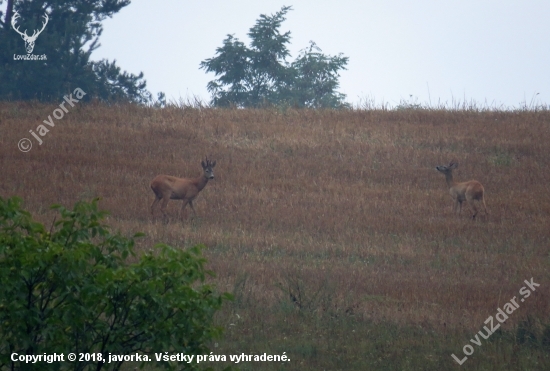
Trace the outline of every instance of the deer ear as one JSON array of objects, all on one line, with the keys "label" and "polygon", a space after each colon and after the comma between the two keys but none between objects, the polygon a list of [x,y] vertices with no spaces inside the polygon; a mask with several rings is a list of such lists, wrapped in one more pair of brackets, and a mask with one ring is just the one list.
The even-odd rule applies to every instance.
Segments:
[{"label": "deer ear", "polygon": [[215,167],[216,163],[216,161],[214,161],[211,166],[212,168]]},{"label": "deer ear", "polygon": [[458,163],[453,161],[453,162],[450,163],[449,166],[450,169],[454,169],[458,168]]},{"label": "deer ear", "polygon": [[201,161],[202,168],[205,169],[206,167],[205,162],[203,161]]}]

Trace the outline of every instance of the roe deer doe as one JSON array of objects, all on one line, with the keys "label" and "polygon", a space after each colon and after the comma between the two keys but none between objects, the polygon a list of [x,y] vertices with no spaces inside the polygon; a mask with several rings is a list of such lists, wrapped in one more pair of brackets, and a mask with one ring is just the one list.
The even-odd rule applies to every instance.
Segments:
[{"label": "roe deer doe", "polygon": [[170,199],[183,200],[183,204],[181,209],[182,217],[185,207],[189,204],[196,218],[196,213],[193,205],[193,201],[206,185],[210,179],[214,178],[213,168],[215,167],[216,161],[212,162],[206,157],[205,161],[201,161],[203,170],[203,174],[197,178],[192,179],[184,178],[179,178],[167,175],[158,175],[151,182],[150,186],[155,194],[155,199],[151,206],[151,214],[154,215],[154,208],[157,203],[161,202],[160,209],[165,219],[167,219],[166,208],[167,204]]},{"label": "roe deer doe", "polygon": [[480,182],[474,180],[458,183],[453,180],[452,170],[458,168],[458,163],[453,161],[452,160],[448,166],[443,165],[441,166],[437,166],[436,169],[445,175],[447,184],[450,189],[450,193],[455,203],[453,206],[454,211],[460,213],[462,209],[462,203],[466,200],[472,211],[472,218],[474,221],[478,211],[474,201],[477,201],[482,204],[486,215],[488,214],[484,198],[484,188]]}]

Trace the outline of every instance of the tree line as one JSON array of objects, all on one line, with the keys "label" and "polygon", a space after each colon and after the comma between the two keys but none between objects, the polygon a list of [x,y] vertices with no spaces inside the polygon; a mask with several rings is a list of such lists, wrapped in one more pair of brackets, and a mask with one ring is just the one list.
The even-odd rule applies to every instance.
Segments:
[{"label": "tree line", "polygon": [[[99,40],[103,31],[102,22],[130,4],[130,0],[75,0],[68,2],[60,0],[41,1],[0,0],[0,5],[6,4],[4,12],[0,12],[0,100],[34,100],[54,102],[77,86],[87,92],[87,99],[96,99],[107,102],[130,102],[140,104],[165,103],[164,93],[159,93],[156,98],[148,91],[144,73],[134,74],[122,70],[115,60],[91,61],[91,53],[100,46]],[[261,107],[273,105],[280,105],[304,108],[338,108],[346,106],[344,94],[338,92],[340,71],[345,69],[349,59],[341,54],[334,56],[326,55],[313,41],[301,51],[295,60],[289,61],[290,31],[282,32],[281,27],[291,7],[283,6],[277,13],[269,15],[262,14],[248,33],[251,42],[248,46],[230,33],[215,51],[215,56],[202,61],[198,67],[216,78],[208,83],[207,88],[211,96],[210,105],[217,107]]]}]

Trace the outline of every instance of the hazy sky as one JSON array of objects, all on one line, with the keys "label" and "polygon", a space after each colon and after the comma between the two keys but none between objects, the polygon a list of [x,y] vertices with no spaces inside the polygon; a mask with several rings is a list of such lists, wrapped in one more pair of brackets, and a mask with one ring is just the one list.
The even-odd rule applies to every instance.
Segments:
[{"label": "hazy sky", "polygon": [[133,73],[144,72],[149,88],[155,95],[159,91],[165,92],[169,100],[197,96],[208,102],[207,82],[215,77],[199,69],[199,62],[213,56],[227,34],[233,34],[248,45],[247,33],[261,14],[272,14],[286,4],[293,7],[280,31],[291,31],[291,60],[313,39],[325,54],[335,55],[341,52],[350,58],[348,69],[342,72],[340,92],[346,94],[348,102],[356,104],[365,99],[375,100],[376,105],[385,103],[396,106],[402,99],[432,104],[474,101],[483,106],[519,107],[522,103],[550,104],[550,0],[544,0],[369,0],[342,0],[338,1],[308,0],[281,1],[175,0],[148,1],[134,0],[130,5],[104,23],[104,32],[100,40],[101,46],[93,55],[93,59],[115,59],[123,69]]}]

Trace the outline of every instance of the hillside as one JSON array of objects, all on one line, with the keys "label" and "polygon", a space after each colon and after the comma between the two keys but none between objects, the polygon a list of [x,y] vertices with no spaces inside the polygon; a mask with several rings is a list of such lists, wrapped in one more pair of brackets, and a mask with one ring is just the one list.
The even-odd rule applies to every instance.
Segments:
[{"label": "hillside", "polygon": [[[148,235],[139,240],[139,249],[149,249],[159,241],[183,248],[196,243],[207,244],[206,254],[219,290],[234,292],[237,299],[218,316],[219,323],[226,328],[226,337],[213,350],[219,354],[287,354],[291,360],[285,369],[406,370],[444,370],[457,366],[450,353],[463,357],[463,345],[472,344],[475,351],[461,367],[466,370],[550,369],[550,149],[550,112],[465,110],[333,111],[224,110],[172,107],[161,109],[76,103],[39,141],[30,135],[58,106],[28,103],[0,103],[0,197],[22,196],[29,211],[50,225],[54,214],[47,207],[56,202],[70,207],[77,200],[101,196],[101,207],[110,211],[109,224],[129,235],[141,230]],[[158,210],[153,218],[149,209],[154,197],[149,184],[158,173],[183,177],[198,177],[205,154],[216,160],[215,179],[210,181],[194,203],[199,218],[179,219],[180,200],[168,202],[169,223],[163,223]],[[459,217],[451,212],[453,204],[443,175],[434,169],[453,160],[460,164],[454,175],[457,181],[476,179],[484,185],[489,216],[482,213],[472,222],[467,204]],[[468,341],[484,326],[484,321],[514,297],[520,298],[519,290],[531,279],[540,284],[490,339],[477,346]],[[17,143],[26,136],[34,145],[27,154],[18,150]],[[532,335],[536,346],[517,336],[526,332]],[[242,370],[258,369],[258,364],[240,363]],[[279,369],[276,364],[266,363],[260,369]]]}]

